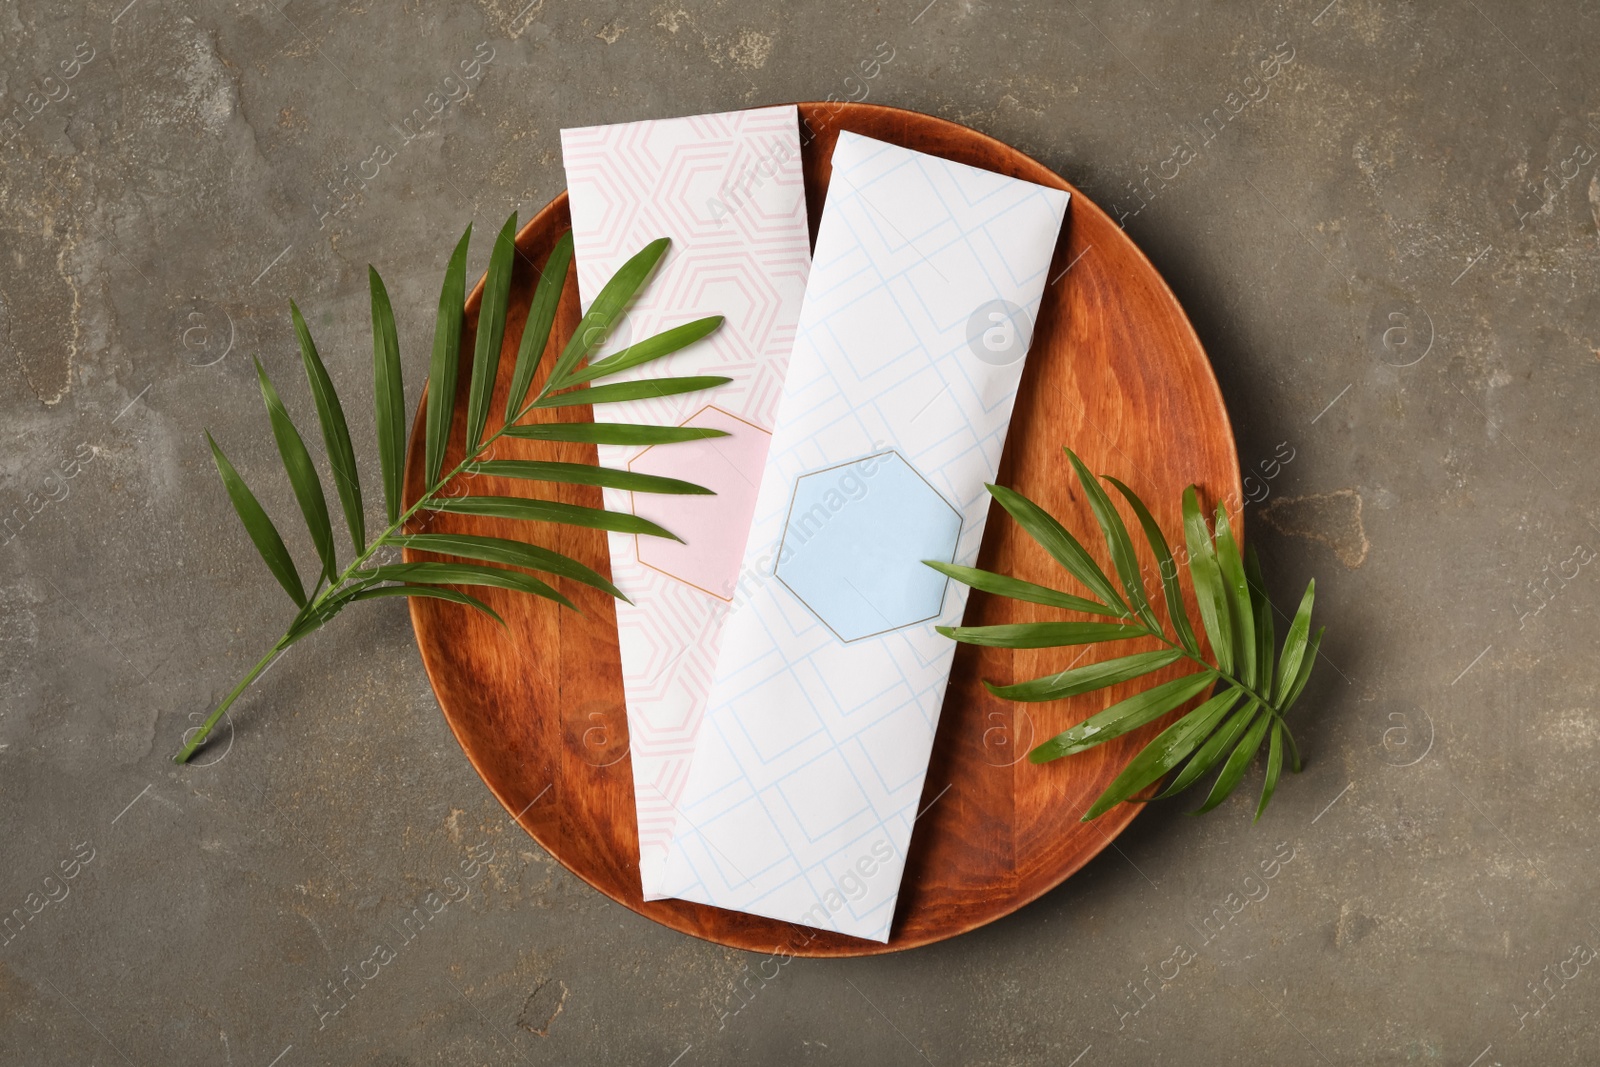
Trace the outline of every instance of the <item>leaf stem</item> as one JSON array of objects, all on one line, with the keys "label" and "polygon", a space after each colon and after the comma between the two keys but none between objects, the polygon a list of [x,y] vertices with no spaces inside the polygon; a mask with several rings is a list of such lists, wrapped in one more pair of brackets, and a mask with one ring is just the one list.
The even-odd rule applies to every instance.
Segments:
[{"label": "leaf stem", "polygon": [[[1150,628],[1136,621],[1133,624],[1138,626],[1150,636],[1182,654],[1186,658],[1215,673],[1221,679],[1244,692],[1281,719],[1281,713],[1272,701],[1218,666],[1207,662],[1204,658],[1168,639],[1163,631]],[[1124,621],[1136,618],[1131,616],[1124,617]]]},{"label": "leaf stem", "polygon": [[[294,642],[312,631],[297,635],[294,630],[306,618],[314,617],[327,601],[345,590],[345,585],[379,548],[392,544],[389,539],[418,511],[426,509],[435,499],[438,493],[522,418],[552,389],[553,382],[547,381],[544,387],[511,418],[422,494],[416,502],[368,544],[325,590],[315,595],[296,616],[290,627],[235,687],[173,758],[175,763],[185,764],[202,745],[230,706],[276,657]],[[322,619],[313,630],[330,620]]]},{"label": "leaf stem", "polygon": [[203,743],[210,732],[232,704],[244,691],[276,658],[287,646],[285,642],[288,636],[288,632],[264,655],[211,714],[192,739],[186,742],[178,754],[174,756],[174,762],[181,764],[187,762]]}]

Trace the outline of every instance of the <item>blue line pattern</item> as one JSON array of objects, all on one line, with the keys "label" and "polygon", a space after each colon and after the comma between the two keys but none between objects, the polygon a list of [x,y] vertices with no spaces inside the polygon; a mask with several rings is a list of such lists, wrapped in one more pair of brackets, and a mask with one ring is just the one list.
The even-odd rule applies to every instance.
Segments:
[{"label": "blue line pattern", "polygon": [[[797,479],[891,449],[905,459],[960,516],[954,562],[971,565],[977,557],[989,504],[984,484],[995,477],[1024,361],[996,359],[973,327],[993,304],[1021,310],[994,321],[1020,332],[1018,352],[1026,352],[1069,194],[847,133],[840,135],[797,335],[744,561],[669,853],[663,890],[672,896],[886,942],[955,646],[933,628],[961,620],[967,588],[950,582],[937,617],[846,642],[775,577]],[[874,491],[870,472],[861,476],[868,498]]]}]

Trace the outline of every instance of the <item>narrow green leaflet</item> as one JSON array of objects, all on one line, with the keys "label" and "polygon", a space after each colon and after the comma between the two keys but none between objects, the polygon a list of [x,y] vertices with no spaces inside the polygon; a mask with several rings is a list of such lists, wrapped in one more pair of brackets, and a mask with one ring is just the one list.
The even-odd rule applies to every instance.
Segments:
[{"label": "narrow green leaflet", "polygon": [[528,440],[627,445],[654,445],[729,436],[728,431],[696,427],[671,427],[614,423],[542,423],[538,424],[512,426],[505,431],[507,436]]},{"label": "narrow green leaflet", "polygon": [[1284,719],[1280,716],[1277,722],[1278,727],[1282,730],[1283,736],[1291,761],[1291,768],[1294,773],[1300,773],[1302,769],[1298,748],[1293,738],[1292,733]]},{"label": "narrow green leaflet", "polygon": [[975,589],[996,595],[1083,613],[1119,618],[1124,616],[1098,602],[1075,596],[1047,587],[972,567],[961,566],[934,560],[923,560],[924,564]]},{"label": "narrow green leaflet", "polygon": [[1186,756],[1212,731],[1231,705],[1225,693],[1208,701],[1164,730],[1138,754],[1086,812],[1082,821],[1090,821],[1161,778]]},{"label": "narrow green leaflet", "polygon": [[1143,628],[1113,623],[1073,622],[1040,622],[969,627],[936,626],[937,633],[963,643],[993,647],[1029,649],[1078,645],[1149,636]]},{"label": "narrow green leaflet", "polygon": [[341,403],[300,311],[291,299],[290,308],[304,367],[316,406],[325,447],[355,553],[362,553],[366,543],[364,510],[355,455]]},{"label": "narrow green leaflet", "polygon": [[1128,681],[1168,666],[1183,657],[1179,650],[1139,653],[1063,671],[1026,682],[1003,686],[984,683],[990,692],[1005,699],[1033,702],[1061,699]]},{"label": "narrow green leaflet", "polygon": [[671,328],[605,358],[569,375],[563,384],[575,384],[595,380],[622,372],[674,353],[709,335],[723,324],[724,316],[710,316]]},{"label": "narrow green leaflet", "polygon": [[507,219],[495,240],[480,302],[468,398],[465,451],[469,454],[477,450],[486,425],[505,332],[508,300],[513,271],[517,215],[514,211]]},{"label": "narrow green leaflet", "polygon": [[1315,583],[1313,579],[1308,585],[1287,633],[1278,667],[1274,698],[1281,703],[1295,679],[1306,650],[1315,591]]},{"label": "narrow green leaflet", "polygon": [[472,228],[470,223],[450,258],[441,289],[427,389],[425,456],[425,483],[430,486],[436,484],[442,471],[453,413],[459,366],[461,336],[464,314],[465,264]]},{"label": "narrow green leaflet", "polygon": [[302,608],[307,604],[307,597],[292,558],[274,525],[251,491],[208,432],[206,436],[214,461],[234,508],[256,548],[269,569],[292,600]]},{"label": "narrow green leaflet", "polygon": [[427,533],[393,538],[388,542],[409,549],[528,568],[572,579],[602,591],[618,599],[628,600],[615,585],[593,569],[564,555],[536,545],[509,539],[477,535],[448,533],[438,534]]},{"label": "narrow green leaflet", "polygon": [[1190,576],[1195,590],[1202,623],[1221,672],[1231,674],[1233,666],[1233,633],[1227,599],[1209,531],[1194,488],[1190,485],[1183,494],[1183,511]]},{"label": "narrow green leaflet", "polygon": [[522,572],[474,564],[431,562],[418,562],[386,565],[359,572],[360,577],[376,581],[389,581],[435,585],[462,585],[496,587],[522,592],[552,600],[576,611],[570,600],[549,585]]},{"label": "narrow green leaflet", "polygon": [[1266,774],[1261,795],[1253,821],[1259,821],[1275,791],[1282,768],[1283,758],[1283,741],[1284,729],[1282,721],[1274,715],[1272,723],[1270,743]]},{"label": "narrow green leaflet", "polygon": [[487,460],[471,464],[467,469],[470,473],[560,483],[595,485],[637,492],[683,495],[715,495],[712,490],[683,480],[579,463],[515,460]]},{"label": "narrow green leaflet", "polygon": [[1256,648],[1255,652],[1256,672],[1252,685],[1262,696],[1270,698],[1273,684],[1273,663],[1276,644],[1274,630],[1273,607],[1267,596],[1265,583],[1254,546],[1246,549],[1244,568],[1255,627]]},{"label": "narrow green leaflet", "polygon": [[530,407],[547,409],[578,405],[594,405],[642,399],[651,399],[707,389],[726,384],[733,379],[725,376],[710,375],[646,379],[575,389],[553,395],[541,396]]},{"label": "narrow green leaflet", "polygon": [[504,627],[504,619],[489,606],[477,598],[445,586],[417,585],[407,584],[371,587],[358,590],[349,597],[347,602],[351,602],[396,596],[433,598],[468,605],[488,615]]},{"label": "narrow green leaflet", "polygon": [[1295,702],[1304,688],[1313,668],[1323,634],[1325,628],[1320,628],[1309,643],[1297,671],[1295,678],[1288,691],[1280,702],[1279,708],[1280,712],[1286,712]]},{"label": "narrow green leaflet", "polygon": [[570,383],[568,377],[577,365],[609,337],[618,317],[651,274],[670,245],[670,239],[662,238],[652,242],[619,268],[598,294],[556,362],[545,390],[563,387]]},{"label": "narrow green leaflet", "polygon": [[[1220,728],[1210,735],[1156,799],[1162,799],[1181,792],[1214,766],[1239,738],[1250,723],[1259,703],[1253,699],[1248,699],[1245,704],[1232,714]],[[1245,692],[1235,687],[1223,691],[1211,699],[1227,696],[1229,708],[1243,696]]]},{"label": "narrow green leaflet", "polygon": [[528,392],[548,342],[566,276],[573,257],[573,234],[568,228],[558,240],[547,259],[534,293],[519,345],[519,349],[507,400],[505,420],[511,422],[522,414]]},{"label": "narrow green leaflet", "polygon": [[1224,801],[1234,791],[1258,749],[1274,717],[1270,711],[1263,709],[1228,758],[1219,774],[1207,799],[1193,814],[1201,814],[1213,809]]},{"label": "narrow green leaflet", "polygon": [[386,288],[377,271],[369,266],[369,281],[374,352],[374,372],[376,427],[387,520],[392,525],[398,521],[402,506],[406,435],[406,406],[395,318]]},{"label": "narrow green leaflet", "polygon": [[1105,479],[1118,489],[1135,513],[1150,545],[1159,571],[1170,621],[1180,644],[1193,655],[1199,656],[1198,643],[1190,625],[1178,578],[1178,567],[1173,558],[1166,538],[1146,505],[1130,488],[1114,477],[1106,474]]},{"label": "narrow green leaflet", "polygon": [[1050,515],[1023,495],[1005,487],[991,484],[987,486],[990,493],[1035,541],[1106,604],[1117,610],[1117,618],[1131,613],[1098,565],[1075,537]]},{"label": "narrow green leaflet", "polygon": [[1229,608],[1234,638],[1233,661],[1243,679],[1251,680],[1255,678],[1256,648],[1254,614],[1248,585],[1239,548],[1233,537],[1225,509],[1219,504],[1215,516],[1215,555],[1222,579],[1225,597]]},{"label": "narrow green leaflet", "polygon": [[1046,762],[1085,750],[1154,721],[1202,692],[1216,680],[1216,673],[1206,669],[1154,687],[1117,703],[1034,748],[1027,756],[1035,764]]},{"label": "narrow green leaflet", "polygon": [[1153,630],[1160,632],[1160,626],[1150,606],[1139,571],[1139,563],[1132,543],[1123,520],[1097,479],[1086,467],[1071,449],[1064,449],[1075,471],[1102,531],[1115,568],[1130,604],[1137,615]]},{"label": "narrow green leaflet", "polygon": [[430,506],[435,510],[463,514],[557,523],[620,532],[664,537],[682,542],[680,538],[654,523],[634,515],[554,501],[516,497],[471,496],[454,498],[440,498]]},{"label": "narrow green leaflet", "polygon": [[326,502],[317,473],[306,446],[259,360],[254,361],[263,398],[282,460],[326,575],[332,580],[338,574],[332,531]]}]

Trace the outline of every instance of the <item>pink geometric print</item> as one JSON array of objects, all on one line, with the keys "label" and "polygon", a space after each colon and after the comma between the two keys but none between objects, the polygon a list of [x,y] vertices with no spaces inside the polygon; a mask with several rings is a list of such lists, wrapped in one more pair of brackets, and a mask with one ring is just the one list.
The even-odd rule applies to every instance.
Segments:
[{"label": "pink geometric print", "polygon": [[685,426],[721,429],[730,436],[647,448],[628,465],[631,471],[648,474],[688,477],[717,494],[713,497],[641,494],[634,496],[635,513],[676,533],[685,543],[654,537],[636,537],[636,555],[639,562],[721,599],[732,601],[770,438],[770,432],[709,405],[686,421]]},{"label": "pink geometric print", "polygon": [[733,583],[735,582],[811,262],[794,106],[562,131],[581,303],[586,310],[606,279],[645,244],[664,236],[673,244],[605,352],[698,317],[719,313],[727,319],[717,332],[688,348],[621,377],[720,374],[733,381],[712,391],[608,405],[600,416],[606,421],[717,426],[734,436],[646,449],[600,445],[600,464],[687,479],[716,490],[717,496],[664,497],[605,489],[606,507],[653,517],[688,543],[608,534],[613,581],[634,603],[616,602],[641,851],[641,879],[646,899],[658,899],[661,868],[706,698]]}]

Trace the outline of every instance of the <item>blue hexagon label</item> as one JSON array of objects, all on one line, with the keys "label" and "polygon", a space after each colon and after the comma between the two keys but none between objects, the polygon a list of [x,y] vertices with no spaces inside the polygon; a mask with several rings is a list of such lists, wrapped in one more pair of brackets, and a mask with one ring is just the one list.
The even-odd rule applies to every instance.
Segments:
[{"label": "blue hexagon label", "polygon": [[940,614],[948,581],[945,576],[924,565],[923,560],[953,561],[961,526],[961,515],[898,453],[891,449],[797,477],[775,571],[777,578],[843,642],[851,642],[933,619]]}]

